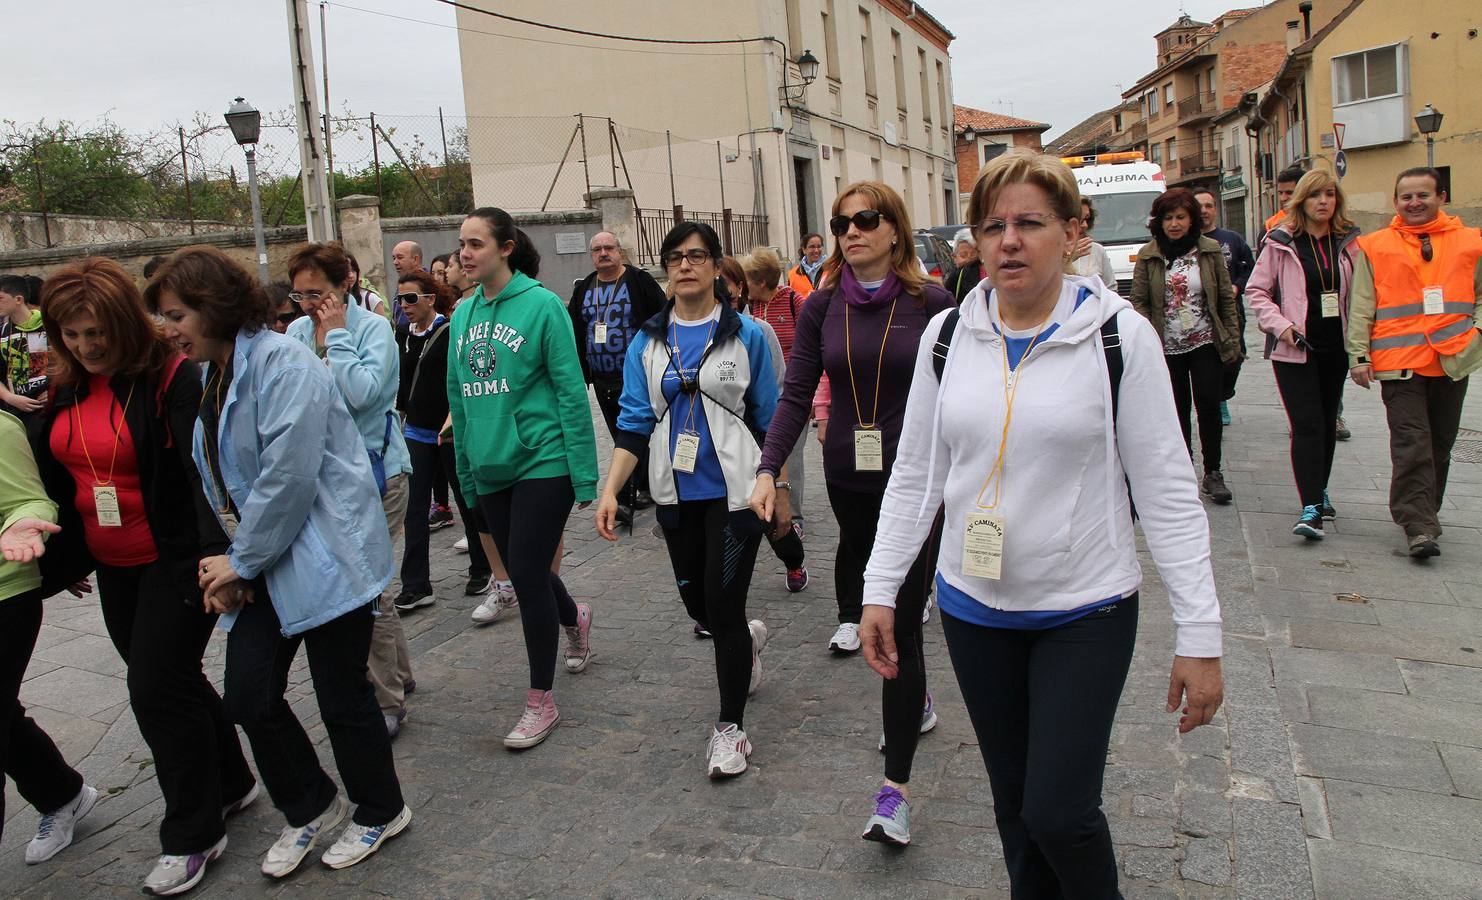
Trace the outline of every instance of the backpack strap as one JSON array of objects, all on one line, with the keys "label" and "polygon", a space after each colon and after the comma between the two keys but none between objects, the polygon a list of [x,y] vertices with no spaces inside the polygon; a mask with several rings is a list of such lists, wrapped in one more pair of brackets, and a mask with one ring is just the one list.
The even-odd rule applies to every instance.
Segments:
[{"label": "backpack strap", "polygon": [[942,324],[936,341],[932,350],[934,372],[939,382],[942,377],[947,357],[958,321],[960,317],[960,309],[954,307],[949,312]]},{"label": "backpack strap", "polygon": [[1119,391],[1124,369],[1124,363],[1119,332],[1115,314],[1102,323],[1100,330],[1102,345],[1108,368],[1108,378],[1111,390],[1111,405],[1114,426],[1116,424],[1119,405]]}]

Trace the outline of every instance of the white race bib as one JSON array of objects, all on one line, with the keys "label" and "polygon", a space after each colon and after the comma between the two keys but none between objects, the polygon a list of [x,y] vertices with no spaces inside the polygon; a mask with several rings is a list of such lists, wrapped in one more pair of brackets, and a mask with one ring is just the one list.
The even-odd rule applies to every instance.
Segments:
[{"label": "white race bib", "polygon": [[93,491],[94,502],[99,524],[105,527],[119,527],[123,525],[116,488],[111,486],[94,486]]},{"label": "white race bib", "polygon": [[854,454],[856,471],[883,471],[883,433],[877,428],[857,428],[854,433]]},{"label": "white race bib", "polygon": [[1425,315],[1438,315],[1444,313],[1444,291],[1442,286],[1428,286],[1423,288],[1423,311]]},{"label": "white race bib", "polygon": [[1322,316],[1326,318],[1340,317],[1339,294],[1335,290],[1321,293],[1321,304]]},{"label": "white race bib", "polygon": [[1192,310],[1186,306],[1180,308],[1179,313],[1179,319],[1182,330],[1187,331],[1192,330],[1195,325],[1195,319]]},{"label": "white race bib", "polygon": [[604,323],[595,323],[593,329],[593,342],[597,345],[606,345],[608,334],[608,326]]},{"label": "white race bib", "polygon": [[673,460],[673,469],[684,474],[693,474],[695,470],[699,449],[700,442],[699,435],[695,433],[682,433],[677,436]]},{"label": "white race bib", "polygon": [[1005,521],[1003,517],[991,513],[976,512],[967,514],[962,557],[962,570],[965,575],[996,580],[1001,578],[1005,529]]}]

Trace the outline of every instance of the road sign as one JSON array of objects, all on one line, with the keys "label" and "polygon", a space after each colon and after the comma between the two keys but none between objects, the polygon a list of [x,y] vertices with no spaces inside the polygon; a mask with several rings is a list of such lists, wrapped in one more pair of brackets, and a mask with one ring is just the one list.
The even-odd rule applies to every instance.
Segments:
[{"label": "road sign", "polygon": [[1341,180],[1346,174],[1348,166],[1345,152],[1340,150],[1335,154],[1334,166],[1339,179]]}]

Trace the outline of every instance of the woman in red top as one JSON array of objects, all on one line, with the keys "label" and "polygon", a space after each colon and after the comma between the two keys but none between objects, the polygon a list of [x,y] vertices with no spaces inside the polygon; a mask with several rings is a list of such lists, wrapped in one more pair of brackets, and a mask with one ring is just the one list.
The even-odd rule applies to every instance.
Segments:
[{"label": "woman in red top", "polygon": [[[750,313],[754,318],[767,322],[775,332],[782,350],[784,363],[790,359],[797,328],[797,320],[807,294],[779,282],[783,273],[781,261],[776,252],[766,247],[757,247],[738,260],[744,270],[750,303]],[[807,438],[806,429],[798,438],[787,459],[791,491],[791,513],[799,539],[803,538],[805,483],[804,450]],[[811,245],[814,234],[804,242]]]},{"label": "woman in red top", "polygon": [[54,400],[36,451],[50,499],[58,504],[64,533],[82,537],[69,548],[70,565],[84,572],[95,564],[103,617],[110,638],[126,663],[130,701],[141,733],[151,750],[166,809],[160,828],[162,855],[142,885],[146,893],[175,895],[193,887],[226,845],[223,817],[255,800],[258,789],[219,697],[202,670],[202,656],[217,616],[205,613],[195,570],[202,557],[224,553],[228,542],[202,494],[198,472],[191,457],[191,439],[201,396],[200,370],[180,354],[151,321],[131,276],[112,260],[91,257],[58,270],[43,286],[42,315],[52,348]]}]

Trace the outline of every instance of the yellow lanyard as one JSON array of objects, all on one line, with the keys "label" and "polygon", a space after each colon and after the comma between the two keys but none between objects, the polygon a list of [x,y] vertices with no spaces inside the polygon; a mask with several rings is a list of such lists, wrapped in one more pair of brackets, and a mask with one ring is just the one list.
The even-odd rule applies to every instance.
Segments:
[{"label": "yellow lanyard", "polygon": [[[231,510],[231,499],[224,483],[224,476],[221,475],[217,466],[213,464],[210,448],[212,435],[203,435],[203,450],[206,456],[208,464],[208,472],[214,480],[225,505],[215,507],[218,513],[224,515],[229,514]],[[224,370],[218,367],[213,367],[216,385],[214,391],[216,416],[215,427],[218,434],[220,433],[220,418],[223,405],[221,394]]]},{"label": "yellow lanyard", "polygon": [[[112,484],[123,429],[127,426],[124,420],[134,389],[132,382],[120,415],[119,425],[115,428],[112,455],[108,476],[106,480],[99,478],[91,455],[87,448],[85,432],[81,425],[81,418],[75,404],[71,409],[73,426],[80,438],[83,451],[96,485],[107,486]],[[108,412],[111,414],[113,406],[116,402],[116,395],[111,395]]]},{"label": "yellow lanyard", "polygon": [[846,361],[850,379],[851,390],[856,411],[856,424],[863,429],[876,429],[881,378],[883,367],[883,357],[899,296],[892,303],[878,357],[875,389],[870,420],[866,422],[863,417],[856,384],[852,359],[852,340],[850,336],[850,305],[846,303],[845,308]]},{"label": "yellow lanyard", "polygon": [[[1007,336],[1001,333],[1003,357],[1005,411],[1000,443],[995,462],[976,497],[975,504],[979,509],[988,510],[996,509],[1000,501],[1007,442],[1015,397],[1021,378],[1010,369],[1008,359]],[[1041,322],[1019,362],[1018,373],[1027,366],[1030,353],[1042,333],[1045,323]],[[990,485],[994,486],[993,502],[987,506],[983,502],[983,498]]]},{"label": "yellow lanyard", "polygon": [[1325,238],[1327,254],[1319,257],[1318,246],[1309,232],[1306,236],[1313,254],[1322,292],[1327,293],[1335,289],[1328,286],[1327,276],[1331,270],[1334,277],[1335,285],[1338,279],[1336,249],[1333,245],[1331,231]]},{"label": "yellow lanyard", "polygon": [[678,320],[671,321],[672,352],[671,363],[679,380],[680,391],[690,397],[690,403],[685,420],[680,433],[691,434],[697,433],[693,426],[695,415],[695,409],[698,403],[698,383],[700,366],[712,342],[718,320],[712,319],[707,337],[696,364],[694,382],[695,392],[691,393],[685,389],[688,383],[684,376],[684,369],[680,344],[677,331]]}]

